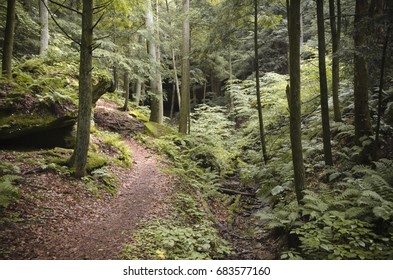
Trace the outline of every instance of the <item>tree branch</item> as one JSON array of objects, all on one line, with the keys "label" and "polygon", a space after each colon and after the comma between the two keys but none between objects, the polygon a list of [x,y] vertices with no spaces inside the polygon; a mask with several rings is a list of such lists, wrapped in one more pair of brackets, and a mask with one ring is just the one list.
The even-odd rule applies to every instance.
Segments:
[{"label": "tree branch", "polygon": [[[52,0],[47,0],[53,4],[57,5],[61,7],[74,12],[80,15],[82,15],[82,12],[79,11],[71,7],[65,5],[56,1]],[[63,4],[65,2],[64,0]]]},{"label": "tree branch", "polygon": [[[81,43],[77,41],[68,34],[61,26],[57,21],[55,17],[52,12],[51,12],[49,8],[44,1],[41,0],[42,2],[45,6],[48,11],[48,12],[55,23],[60,29],[66,37],[73,41],[75,43],[79,45],[80,47]],[[50,1],[52,0],[48,0]]]}]

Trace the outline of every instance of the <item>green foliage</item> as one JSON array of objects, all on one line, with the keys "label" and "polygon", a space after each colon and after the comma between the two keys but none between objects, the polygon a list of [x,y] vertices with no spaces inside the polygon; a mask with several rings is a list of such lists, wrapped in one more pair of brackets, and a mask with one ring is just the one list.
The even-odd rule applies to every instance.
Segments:
[{"label": "green foliage", "polygon": [[7,208],[9,205],[11,203],[19,198],[19,188],[14,185],[14,181],[21,178],[20,176],[16,175],[2,175],[4,176],[0,176],[0,211],[2,207],[3,208]]},{"label": "green foliage", "polygon": [[185,259],[197,259],[201,260],[208,259],[221,259],[232,252],[226,241],[222,239],[210,220],[206,218],[206,213],[202,211],[196,198],[188,193],[179,193],[176,197],[174,203],[174,209],[172,209],[170,217],[164,219],[158,218],[143,224],[141,229],[136,232],[133,237],[134,242],[125,246],[123,257],[127,259],[170,259],[174,260]]},{"label": "green foliage", "polygon": [[331,180],[333,175],[338,179],[333,189],[320,183],[318,192],[306,190],[302,206],[298,206],[294,201],[288,204],[281,202],[275,206],[272,212],[264,210],[257,214],[261,219],[271,227],[284,229],[286,233],[296,235],[302,244],[281,256],[284,258],[329,259],[390,259],[393,253],[393,189],[391,172],[393,160],[382,159],[374,163],[375,169],[365,166],[356,165],[348,172],[338,172],[333,169],[327,171]]},{"label": "green foliage", "polygon": [[116,163],[124,167],[128,167],[128,168],[132,166],[132,152],[129,146],[125,143],[120,135],[116,133],[106,131],[102,131],[97,129],[93,129],[93,134],[99,137],[104,144],[111,146],[109,147],[111,154],[112,152],[111,158],[115,160]]}]

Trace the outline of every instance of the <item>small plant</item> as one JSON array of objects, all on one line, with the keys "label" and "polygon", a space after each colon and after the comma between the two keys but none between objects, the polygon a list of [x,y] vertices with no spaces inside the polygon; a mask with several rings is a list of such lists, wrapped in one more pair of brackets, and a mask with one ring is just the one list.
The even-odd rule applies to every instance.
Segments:
[{"label": "small plant", "polygon": [[14,185],[14,181],[21,178],[20,176],[16,175],[5,175],[0,177],[0,209],[2,208],[6,208],[10,205],[9,204],[15,201],[19,198],[19,188]]}]

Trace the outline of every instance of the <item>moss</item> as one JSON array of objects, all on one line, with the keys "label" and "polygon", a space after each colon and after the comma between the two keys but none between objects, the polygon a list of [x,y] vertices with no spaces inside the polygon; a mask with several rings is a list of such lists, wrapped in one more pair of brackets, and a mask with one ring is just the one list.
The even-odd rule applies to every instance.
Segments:
[{"label": "moss", "polygon": [[40,116],[32,114],[15,114],[1,118],[0,123],[0,140],[4,140],[9,139],[26,136],[31,134],[38,133],[55,129],[60,128],[72,126],[76,122],[76,117],[68,116],[57,118],[55,116],[48,114]]},{"label": "moss", "polygon": [[146,122],[144,125],[144,131],[147,135],[155,138],[159,138],[159,137],[176,133],[174,130],[166,126],[162,125],[158,123],[152,122]]},{"label": "moss", "polygon": [[88,155],[88,159],[86,167],[86,171],[89,173],[90,173],[94,170],[98,169],[108,164],[108,157],[105,155],[99,153],[91,152],[89,151]]},{"label": "moss", "polygon": [[137,110],[131,110],[129,114],[134,117],[138,120],[146,122],[149,122],[149,117],[144,114],[141,112]]}]

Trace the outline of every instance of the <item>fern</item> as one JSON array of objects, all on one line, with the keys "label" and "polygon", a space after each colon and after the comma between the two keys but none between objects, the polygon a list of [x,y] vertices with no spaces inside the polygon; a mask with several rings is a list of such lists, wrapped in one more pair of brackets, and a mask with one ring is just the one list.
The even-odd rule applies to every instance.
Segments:
[{"label": "fern", "polygon": [[0,207],[7,208],[9,205],[11,203],[17,199],[18,199],[19,195],[19,189],[15,186],[13,184],[14,181],[21,178],[20,176],[14,175],[5,175],[0,177]]}]

